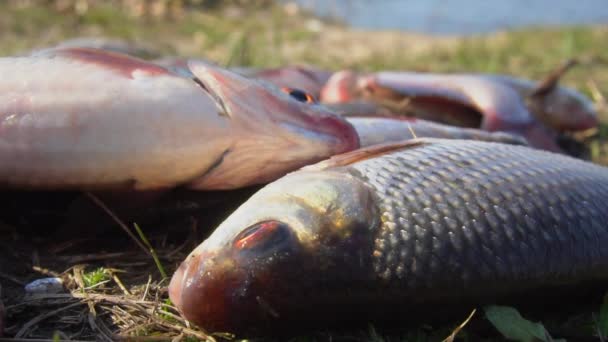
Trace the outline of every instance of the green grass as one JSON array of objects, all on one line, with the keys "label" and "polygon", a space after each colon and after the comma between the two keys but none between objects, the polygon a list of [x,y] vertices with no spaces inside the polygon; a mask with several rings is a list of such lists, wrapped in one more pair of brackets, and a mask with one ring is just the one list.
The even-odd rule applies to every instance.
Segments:
[{"label": "green grass", "polygon": [[107,269],[100,267],[90,272],[84,273],[82,278],[83,278],[85,288],[89,288],[92,287],[97,286],[101,283],[110,279],[111,275]]}]

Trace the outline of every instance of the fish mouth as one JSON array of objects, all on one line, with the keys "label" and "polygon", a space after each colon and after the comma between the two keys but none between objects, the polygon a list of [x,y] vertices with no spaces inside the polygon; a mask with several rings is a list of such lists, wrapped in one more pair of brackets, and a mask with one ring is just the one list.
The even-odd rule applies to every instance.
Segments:
[{"label": "fish mouth", "polygon": [[180,266],[173,275],[169,287],[169,296],[172,302],[186,319],[204,328],[222,329],[224,319],[221,289],[217,285],[219,281],[213,281],[217,276],[216,272],[210,273],[211,272],[200,263],[204,262],[200,256],[189,256]]},{"label": "fish mouth", "polygon": [[347,152],[356,149],[360,147],[360,139],[353,125],[343,118],[335,114],[330,115],[325,115],[318,117],[313,117],[308,126],[301,129],[297,125],[284,124],[285,127],[310,139],[323,141],[327,143],[331,146],[332,154]]},{"label": "fish mouth", "polygon": [[208,254],[188,257],[176,271],[169,286],[169,295],[172,302],[178,309],[184,318],[202,328],[212,331],[232,332],[243,327],[244,321],[255,314],[256,308],[255,300],[250,297],[247,288],[249,282],[247,274],[243,269],[237,266],[232,258]]},{"label": "fish mouth", "polygon": [[171,279],[168,289],[169,297],[174,306],[178,308],[182,308],[182,290],[184,282],[185,277],[188,273],[188,264],[187,260],[182,262],[178,268],[174,273]]}]

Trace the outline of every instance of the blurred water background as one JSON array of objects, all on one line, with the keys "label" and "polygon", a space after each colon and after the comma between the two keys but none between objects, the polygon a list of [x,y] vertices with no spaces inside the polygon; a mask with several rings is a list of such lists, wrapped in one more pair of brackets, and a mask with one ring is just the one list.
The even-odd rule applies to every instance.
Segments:
[{"label": "blurred water background", "polygon": [[588,24],[608,24],[608,0],[438,0],[297,0],[291,1],[324,17],[332,17],[358,28],[381,30],[401,30],[440,35],[460,35],[486,33],[502,30],[533,26],[579,25]]}]

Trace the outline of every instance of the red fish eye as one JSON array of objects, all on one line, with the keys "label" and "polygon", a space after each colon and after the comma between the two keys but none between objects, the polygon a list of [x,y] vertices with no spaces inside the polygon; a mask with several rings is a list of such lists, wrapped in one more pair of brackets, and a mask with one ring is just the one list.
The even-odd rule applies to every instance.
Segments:
[{"label": "red fish eye", "polygon": [[266,221],[255,224],[247,228],[237,235],[233,243],[234,247],[241,249],[245,249],[260,248],[266,246],[272,246],[281,242],[287,238],[289,234],[287,225],[281,222],[270,220],[271,221]]},{"label": "red fish eye", "polygon": [[310,94],[304,91],[297,89],[285,87],[284,86],[281,90],[300,102],[307,103],[316,103],[316,101],[314,97]]}]

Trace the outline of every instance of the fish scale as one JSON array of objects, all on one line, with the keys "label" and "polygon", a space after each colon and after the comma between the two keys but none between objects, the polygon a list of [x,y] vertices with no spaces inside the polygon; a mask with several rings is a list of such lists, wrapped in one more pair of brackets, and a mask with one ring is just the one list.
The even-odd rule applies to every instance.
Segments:
[{"label": "fish scale", "polygon": [[[373,259],[373,271],[384,281],[402,286],[404,281],[409,288],[430,287],[449,270],[455,278],[449,278],[464,286],[480,278],[507,279],[515,281],[533,273],[556,279],[576,273],[570,266],[581,262],[592,265],[599,255],[605,257],[608,253],[601,245],[608,243],[608,211],[602,208],[602,198],[608,198],[608,189],[605,182],[608,178],[605,169],[588,164],[583,169],[580,162],[569,158],[557,159],[550,153],[529,155],[528,150],[503,145],[454,142],[448,145],[436,144],[372,158],[348,166],[349,173],[362,180],[374,190],[381,215],[381,223],[376,232]],[[590,248],[576,248],[582,245]]]}]

